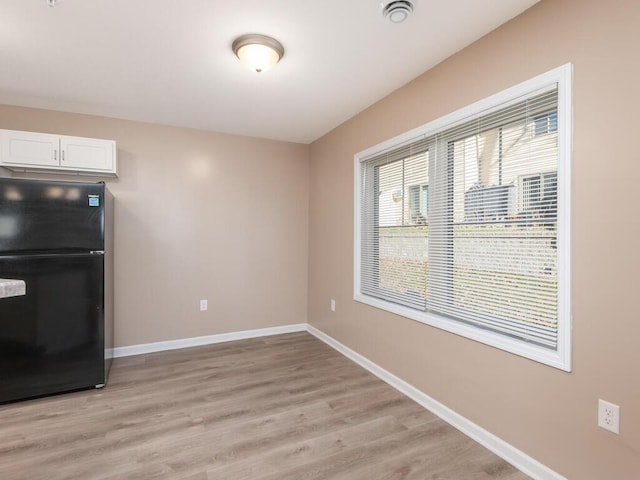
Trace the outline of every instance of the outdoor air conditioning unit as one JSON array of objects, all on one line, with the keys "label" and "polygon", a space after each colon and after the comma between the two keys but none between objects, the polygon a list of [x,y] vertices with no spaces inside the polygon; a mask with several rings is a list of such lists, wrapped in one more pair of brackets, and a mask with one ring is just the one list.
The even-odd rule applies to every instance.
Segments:
[{"label": "outdoor air conditioning unit", "polygon": [[464,203],[465,221],[470,222],[476,222],[491,220],[498,220],[506,218],[507,216],[516,212],[516,190],[514,185],[501,185],[499,186],[472,188],[466,191],[464,197]]}]

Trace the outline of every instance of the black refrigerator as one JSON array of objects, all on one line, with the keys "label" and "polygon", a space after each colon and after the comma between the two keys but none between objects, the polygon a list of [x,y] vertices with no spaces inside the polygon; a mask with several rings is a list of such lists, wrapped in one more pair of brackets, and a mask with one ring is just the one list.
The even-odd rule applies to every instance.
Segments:
[{"label": "black refrigerator", "polygon": [[89,388],[105,386],[113,349],[113,198],[104,183],[86,183],[0,178],[0,278],[23,280],[26,284],[26,295],[0,299],[0,403]]}]

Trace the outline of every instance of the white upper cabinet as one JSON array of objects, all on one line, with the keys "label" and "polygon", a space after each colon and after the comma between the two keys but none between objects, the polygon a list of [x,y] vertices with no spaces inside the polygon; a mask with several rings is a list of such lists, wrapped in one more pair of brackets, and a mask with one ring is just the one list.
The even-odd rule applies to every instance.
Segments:
[{"label": "white upper cabinet", "polygon": [[0,165],[15,171],[46,171],[70,174],[117,175],[117,164],[116,145],[115,141],[88,138],[6,130],[0,130]]},{"label": "white upper cabinet", "polygon": [[68,168],[75,168],[85,170],[112,171],[114,167],[115,147],[115,142],[107,140],[102,140],[78,137],[61,136],[60,138],[61,158],[61,166]]},{"label": "white upper cabinet", "polygon": [[58,152],[59,148],[59,136],[46,134],[40,134],[27,132],[9,131],[1,131],[2,151],[2,163],[41,166],[59,166]]}]

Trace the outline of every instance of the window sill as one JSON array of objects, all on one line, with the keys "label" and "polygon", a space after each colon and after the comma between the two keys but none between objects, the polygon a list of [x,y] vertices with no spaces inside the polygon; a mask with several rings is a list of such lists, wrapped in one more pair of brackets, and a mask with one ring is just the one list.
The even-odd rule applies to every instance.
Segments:
[{"label": "window sill", "polygon": [[503,350],[567,372],[571,371],[570,356],[563,351],[563,344],[559,342],[557,351],[546,348],[471,325],[453,320],[428,312],[424,312],[366,295],[358,293],[354,295],[354,300],[359,302],[427,325]]}]

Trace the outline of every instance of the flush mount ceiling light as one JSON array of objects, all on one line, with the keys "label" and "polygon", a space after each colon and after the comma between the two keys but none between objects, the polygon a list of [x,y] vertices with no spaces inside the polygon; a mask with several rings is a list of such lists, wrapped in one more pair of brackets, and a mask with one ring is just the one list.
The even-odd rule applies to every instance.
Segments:
[{"label": "flush mount ceiling light", "polygon": [[259,73],[267,70],[281,60],[284,55],[284,48],[281,43],[273,38],[259,34],[246,34],[235,39],[232,45],[232,50],[242,63],[252,70]]},{"label": "flush mount ceiling light", "polygon": [[389,19],[393,23],[400,23],[405,21],[414,10],[414,5],[412,1],[406,0],[395,0],[390,2],[386,1],[382,3],[382,12],[383,16]]}]

